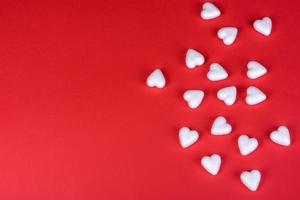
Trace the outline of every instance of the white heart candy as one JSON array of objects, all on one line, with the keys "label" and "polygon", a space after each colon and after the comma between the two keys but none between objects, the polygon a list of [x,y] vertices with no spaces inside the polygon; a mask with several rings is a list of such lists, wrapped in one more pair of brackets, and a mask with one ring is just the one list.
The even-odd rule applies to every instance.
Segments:
[{"label": "white heart candy", "polygon": [[217,117],[213,123],[212,127],[211,128],[211,134],[214,135],[225,135],[229,134],[232,130],[232,129],[231,125],[227,123],[226,119],[222,116],[218,116],[220,117]]},{"label": "white heart candy", "polygon": [[212,81],[224,80],[225,79],[228,77],[228,73],[226,71],[220,64],[217,63],[213,63],[210,65],[210,69],[207,74],[207,78]]},{"label": "white heart candy", "polygon": [[217,33],[218,37],[224,41],[222,42],[226,45],[231,45],[235,40],[237,36],[238,30],[236,27],[226,27],[219,29]]},{"label": "white heart candy", "polygon": [[213,4],[209,2],[207,2],[203,4],[201,13],[201,17],[206,20],[212,19],[217,17],[220,16],[221,13],[219,9]]},{"label": "white heart candy", "polygon": [[277,130],[273,131],[270,135],[270,139],[274,142],[280,145],[287,146],[289,146],[291,142],[290,139],[290,134],[288,128],[284,126],[279,126]]},{"label": "white heart candy", "polygon": [[197,51],[192,49],[188,49],[187,53],[186,54],[186,60],[185,58],[186,66],[190,69],[192,69],[196,67],[197,66],[204,64],[205,60],[204,56],[200,53]]},{"label": "white heart candy", "polygon": [[210,156],[206,156],[202,157],[201,161],[201,165],[203,166],[205,170],[209,172],[210,174],[215,175],[218,173],[221,165],[221,158],[218,154],[214,154]]},{"label": "white heart candy", "polygon": [[259,170],[251,170],[253,171],[248,172],[250,171],[245,171],[241,173],[240,178],[242,182],[246,187],[252,191],[256,191],[259,185],[261,178],[261,174]]},{"label": "white heart candy", "polygon": [[190,146],[196,142],[198,140],[199,136],[198,132],[195,130],[191,130],[187,127],[182,127],[179,131],[179,139],[180,143],[183,148],[186,148]]},{"label": "white heart candy", "polygon": [[266,36],[269,36],[271,34],[272,28],[272,21],[269,17],[265,17],[261,19],[259,19],[254,21],[253,26],[256,31]]},{"label": "white heart candy", "polygon": [[241,135],[240,137],[239,135],[238,142],[238,146],[241,154],[245,156],[249,154],[255,150],[258,146],[258,142],[257,139],[253,138],[250,138],[246,135]]},{"label": "white heart candy", "polygon": [[262,76],[267,73],[267,70],[263,65],[256,61],[249,61],[247,64],[248,71],[247,72],[247,76],[251,79],[255,79]]},{"label": "white heart candy", "polygon": [[204,95],[204,92],[201,90],[187,90],[183,95],[184,100],[187,101],[189,107],[193,109],[197,108],[201,103],[203,99]]},{"label": "white heart candy", "polygon": [[149,87],[153,87],[162,88],[165,86],[166,82],[165,78],[161,70],[159,69],[154,70],[148,77],[147,80],[147,84]]},{"label": "white heart candy", "polygon": [[237,90],[235,86],[228,86],[230,87],[226,87],[221,89],[217,92],[217,98],[220,100],[225,101],[223,102],[227,105],[233,105],[236,100],[237,92]]},{"label": "white heart candy", "polygon": [[266,96],[262,91],[257,88],[253,86],[251,86],[247,88],[246,104],[247,103],[249,105],[255,105],[264,101],[265,99],[266,101]]}]

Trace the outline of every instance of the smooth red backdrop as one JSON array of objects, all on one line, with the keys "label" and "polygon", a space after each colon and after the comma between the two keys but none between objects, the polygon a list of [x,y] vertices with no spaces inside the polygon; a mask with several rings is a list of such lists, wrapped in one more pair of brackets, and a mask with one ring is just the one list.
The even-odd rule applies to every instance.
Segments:
[{"label": "smooth red backdrop", "polygon": [[[149,1],[137,0],[33,1],[1,0],[0,5],[0,199],[6,200],[17,199],[73,199],[104,199],[223,199],[299,199],[300,159],[300,148],[298,134],[300,130],[299,105],[300,98],[299,87],[300,60],[299,51],[300,4],[298,0],[282,1],[266,0],[262,1],[218,0],[212,1],[222,10],[222,16],[209,22],[199,18],[202,2],[194,0],[155,0]],[[242,185],[239,179],[241,171],[255,168],[262,171],[262,182],[257,192],[251,192]],[[246,157],[239,155],[237,147],[237,138],[242,132],[258,138],[260,146],[256,152]],[[182,149],[178,142],[178,129],[182,126],[189,126],[201,132],[199,141],[189,149]],[[200,166],[200,157],[219,152],[224,160],[218,176],[211,176]],[[290,128],[292,144],[289,148],[281,147],[268,140],[269,133],[283,123]],[[233,134],[223,137],[212,136],[209,132],[212,121],[217,115],[224,115],[233,126]],[[203,104],[196,110],[189,109],[181,97],[185,89],[202,88],[206,94]],[[228,107],[215,98],[218,88],[235,84],[238,88],[238,99],[235,105]],[[257,86],[267,93],[268,101],[256,106],[247,106],[244,102],[246,88],[250,85]],[[161,67],[167,78],[167,87],[161,90],[149,88],[145,85],[146,76],[156,67]],[[206,56],[206,65],[189,71],[184,65],[185,53],[188,48],[195,48]],[[231,46],[224,46],[216,36],[216,31],[223,26],[237,26],[239,30],[237,41]],[[256,80],[246,78],[246,64],[251,58],[262,62],[269,70],[267,75]],[[211,82],[205,77],[211,62],[219,62],[229,71],[229,78],[219,82]],[[254,31],[251,25],[253,20],[269,15],[273,21],[273,34],[266,38]]]}]

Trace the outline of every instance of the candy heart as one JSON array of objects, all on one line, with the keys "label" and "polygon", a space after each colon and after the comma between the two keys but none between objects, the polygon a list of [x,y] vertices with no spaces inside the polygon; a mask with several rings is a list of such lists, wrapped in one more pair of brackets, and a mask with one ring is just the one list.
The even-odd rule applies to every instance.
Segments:
[{"label": "candy heart", "polygon": [[159,69],[154,70],[148,77],[147,80],[147,84],[149,87],[153,87],[162,88],[165,86],[166,82],[165,78],[161,70]]},{"label": "candy heart", "polygon": [[237,90],[235,86],[228,86],[230,87],[226,87],[221,89],[217,92],[217,98],[223,101],[227,105],[233,105],[236,99],[237,94]]},{"label": "candy heart", "polygon": [[259,19],[254,21],[253,26],[256,31],[266,36],[269,36],[271,34],[272,26],[272,21],[269,17],[265,17],[261,19]]},{"label": "candy heart", "polygon": [[256,61],[249,61],[247,64],[248,71],[247,72],[247,76],[251,79],[255,79],[264,75],[265,73],[266,75],[267,70],[263,65]]},{"label": "candy heart", "polygon": [[289,146],[291,142],[290,141],[290,136],[288,128],[284,126],[280,126],[277,130],[273,131],[270,135],[270,139],[274,142],[280,145],[287,146]]},{"label": "candy heart", "polygon": [[218,154],[214,154],[210,156],[205,156],[201,159],[201,163],[205,170],[209,172],[210,174],[215,175],[218,173],[221,165],[221,158]]},{"label": "candy heart", "polygon": [[183,97],[185,101],[187,101],[189,107],[193,109],[197,108],[201,103],[203,99],[204,95],[204,92],[201,90],[188,90],[184,93]]},{"label": "candy heart", "polygon": [[220,117],[217,117],[213,123],[212,127],[211,128],[211,134],[214,135],[225,135],[229,134],[232,130],[232,129],[231,125],[227,123],[226,119],[222,116],[218,116]]},{"label": "candy heart", "polygon": [[250,138],[246,135],[241,135],[238,139],[238,146],[241,154],[245,156],[251,153],[252,152],[258,147],[258,143],[257,139],[253,138]]},{"label": "candy heart", "polygon": [[266,95],[260,90],[257,88],[253,86],[251,86],[247,88],[247,92],[246,103],[249,105],[255,105],[262,102],[266,99]]},{"label": "candy heart", "polygon": [[219,29],[217,33],[218,37],[224,41],[222,42],[226,45],[231,45],[235,40],[237,36],[238,30],[236,27],[226,27]]},{"label": "candy heart", "polygon": [[242,182],[246,187],[252,191],[256,191],[259,185],[261,178],[261,174],[259,170],[251,170],[253,171],[248,172],[250,171],[245,171],[241,173],[240,178]]},{"label": "candy heart", "polygon": [[186,148],[190,146],[196,142],[198,140],[199,136],[198,132],[195,130],[191,130],[187,127],[182,127],[179,131],[179,139],[180,143],[183,148]]},{"label": "candy heart", "polygon": [[216,81],[225,79],[228,77],[228,73],[225,70],[220,64],[216,63],[213,63],[210,65],[210,69],[207,74],[207,78],[212,81]]},{"label": "candy heart", "polygon": [[186,54],[186,58],[185,63],[186,61],[186,66],[190,69],[192,69],[196,67],[197,66],[204,64],[205,60],[204,56],[200,53],[195,50],[191,49],[188,49],[188,50]]},{"label": "candy heart", "polygon": [[217,17],[220,16],[221,13],[219,9],[213,4],[209,2],[207,2],[203,4],[201,13],[201,17],[206,20],[212,19]]}]

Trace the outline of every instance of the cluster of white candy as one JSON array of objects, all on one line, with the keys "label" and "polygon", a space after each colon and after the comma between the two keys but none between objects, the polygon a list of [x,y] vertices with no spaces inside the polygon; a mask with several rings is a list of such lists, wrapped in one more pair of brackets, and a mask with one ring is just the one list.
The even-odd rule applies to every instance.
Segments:
[{"label": "cluster of white candy", "polygon": [[[225,45],[230,45],[234,42],[236,38],[238,33],[238,29],[235,27],[224,27],[220,29],[219,29],[217,33],[217,36],[222,40]],[[253,24],[253,28],[258,32],[268,37],[271,33],[272,27],[272,22],[270,18],[268,17],[264,17],[264,18],[256,20]],[[220,10],[213,4],[208,2],[205,2],[202,7],[201,16],[204,20],[208,20],[216,18],[220,16],[221,14]]]},{"label": "cluster of white candy", "polygon": [[[233,105],[236,99],[237,95],[237,89],[234,85],[220,89],[217,93],[217,98],[223,101],[227,105]],[[204,97],[204,92],[201,90],[187,90],[184,94],[184,98],[187,102],[190,108],[196,109],[201,103]],[[260,103],[266,99],[266,95],[259,89],[253,86],[249,86],[247,90],[246,103],[249,105],[254,105]],[[200,53],[193,49],[189,49],[186,54],[186,66],[191,69],[204,64],[205,60],[204,56]],[[212,63],[209,70],[207,74],[207,78],[212,81],[217,81],[226,79],[228,76],[228,74],[224,68],[224,67],[217,63]],[[255,79],[262,76],[267,73],[267,69],[263,65],[256,61],[250,61],[246,64],[248,69],[247,74],[248,78]],[[165,81],[164,77],[162,77],[161,80]],[[158,73],[162,76],[162,71]]]},{"label": "cluster of white candy", "polygon": [[[258,140],[244,134],[239,136],[237,143],[241,155],[245,156],[255,151],[259,145]],[[260,171],[255,169],[250,171],[245,171],[241,173],[240,178],[243,184],[252,191],[256,191],[259,185],[261,177]],[[213,154],[209,156],[205,156],[201,159],[201,163],[204,169],[213,175],[217,175],[221,166],[221,156],[217,154]],[[195,89],[184,91],[183,98],[187,103],[190,108],[195,109],[201,105],[205,94],[203,90]],[[179,140],[182,147],[186,148],[192,145],[198,140],[199,136],[198,132],[187,127],[182,127],[179,131]],[[223,116],[219,116],[214,121],[211,127],[211,135],[229,135],[232,131],[232,127]],[[275,143],[284,146],[290,146],[290,136],[288,128],[284,126],[279,126],[278,129],[270,133],[270,139]],[[234,86],[228,86],[217,91],[217,98],[225,103],[225,105],[230,106],[235,103],[237,95],[237,88]],[[266,100],[266,96],[261,90],[253,86],[247,87],[245,102],[249,105],[255,105]],[[192,69],[205,63],[205,58],[203,54],[193,49],[188,49],[185,60],[187,68]],[[211,81],[217,81],[226,79],[229,76],[224,67],[217,63],[211,63],[206,77]],[[247,74],[248,78],[253,79],[259,78],[267,73],[267,69],[259,62],[252,60],[247,63]],[[231,45],[236,39],[238,31],[237,27],[224,27],[218,30],[217,35],[223,42],[226,45]],[[166,84],[166,80],[161,70],[156,68],[147,78],[147,86],[152,87],[163,88]],[[271,33],[272,27],[272,22],[269,17],[265,17],[254,21],[253,26],[255,30],[268,37]],[[206,20],[209,20],[220,16],[221,14],[220,10],[212,3],[207,2],[202,5],[201,17]]]}]

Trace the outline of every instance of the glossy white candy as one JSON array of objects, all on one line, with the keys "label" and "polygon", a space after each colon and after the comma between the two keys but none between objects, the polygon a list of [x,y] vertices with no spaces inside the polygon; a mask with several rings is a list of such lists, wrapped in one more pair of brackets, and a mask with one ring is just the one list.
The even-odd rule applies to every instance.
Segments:
[{"label": "glossy white candy", "polygon": [[195,130],[191,130],[187,127],[182,127],[179,131],[179,139],[180,143],[183,148],[186,148],[190,146],[196,142],[198,140],[199,136],[198,132]]},{"label": "glossy white candy", "polygon": [[226,119],[222,116],[218,116],[220,117],[217,117],[213,123],[212,127],[211,128],[211,134],[214,135],[225,135],[229,134],[232,130],[231,124],[227,123]]},{"label": "glossy white candy", "polygon": [[204,92],[201,90],[187,90],[183,95],[184,100],[187,102],[189,107],[193,109],[197,108],[201,103],[204,97]]},{"label": "glossy white candy", "polygon": [[253,26],[256,31],[266,36],[269,36],[271,34],[272,28],[272,21],[269,17],[265,17],[261,19],[259,19],[254,21]]},{"label": "glossy white candy", "polygon": [[161,70],[159,69],[154,70],[148,77],[147,80],[147,84],[149,87],[153,87],[162,88],[165,86],[166,82],[165,78]]},{"label": "glossy white candy", "polygon": [[277,130],[273,131],[270,135],[270,139],[274,142],[280,145],[287,146],[289,146],[291,142],[290,139],[290,134],[288,128],[285,126],[279,126]]},{"label": "glossy white candy", "polygon": [[187,53],[186,54],[186,60],[185,58],[186,66],[190,69],[192,69],[196,67],[196,66],[203,65],[205,61],[205,59],[203,55],[199,52],[195,50],[191,49],[188,49]]},{"label": "glossy white candy", "polygon": [[210,156],[204,156],[201,160],[201,164],[207,172],[208,171],[210,174],[215,175],[219,172],[219,171],[221,164],[221,158],[218,154],[214,154]]},{"label": "glossy white candy", "polygon": [[224,41],[222,42],[226,45],[231,45],[235,40],[237,36],[238,30],[236,27],[226,27],[219,29],[217,33],[217,34],[219,38],[220,39]]},{"label": "glossy white candy", "polygon": [[221,13],[219,9],[213,4],[209,2],[207,2],[203,4],[201,13],[201,17],[206,20],[212,19],[217,17],[221,15]]},{"label": "glossy white candy", "polygon": [[267,69],[260,63],[256,61],[250,61],[247,63],[247,67],[248,69],[247,74],[248,78],[253,79],[255,79],[262,76],[267,73]]},{"label": "glossy white candy", "polygon": [[261,174],[259,170],[251,170],[253,171],[248,172],[250,171],[245,171],[241,173],[240,178],[242,182],[248,189],[252,191],[256,191],[259,185],[261,178]]},{"label": "glossy white candy", "polygon": [[240,137],[239,135],[238,142],[238,146],[241,154],[245,156],[251,153],[258,147],[258,143],[257,139],[254,138],[250,138],[246,135],[241,135]]},{"label": "glossy white candy", "polygon": [[247,88],[246,104],[247,103],[249,105],[255,105],[264,101],[265,99],[266,101],[266,96],[262,91],[257,88],[253,86],[251,86]]},{"label": "glossy white candy", "polygon": [[229,106],[229,105],[233,105],[236,100],[237,92],[237,90],[235,86],[228,86],[230,87],[226,87],[221,89],[217,92],[217,98],[222,101],[224,101],[225,104]]},{"label": "glossy white candy", "polygon": [[228,73],[226,71],[220,64],[216,63],[212,63],[210,66],[210,68],[207,74],[207,78],[212,81],[217,81],[226,79],[228,77]]}]

